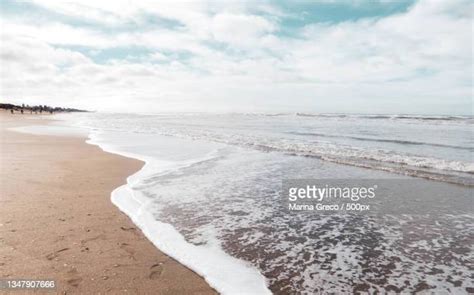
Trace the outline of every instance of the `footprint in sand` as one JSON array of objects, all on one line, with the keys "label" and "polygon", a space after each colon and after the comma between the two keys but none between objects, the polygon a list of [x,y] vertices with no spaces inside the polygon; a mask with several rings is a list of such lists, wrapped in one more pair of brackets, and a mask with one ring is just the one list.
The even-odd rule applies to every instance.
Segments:
[{"label": "footprint in sand", "polygon": [[133,233],[134,235],[139,236],[139,233],[137,232],[137,228],[133,227],[127,227],[121,226],[120,229],[124,231]]},{"label": "footprint in sand", "polygon": [[134,258],[135,252],[134,250],[129,244],[125,243],[121,243],[120,246],[120,248],[124,250],[124,251],[128,253],[129,258],[132,258],[130,259],[136,260],[135,256]]},{"label": "footprint in sand", "polygon": [[74,278],[67,280],[67,283],[72,286],[75,287],[76,287],[82,282],[82,278]]},{"label": "footprint in sand", "polygon": [[150,267],[149,279],[155,279],[161,276],[161,275],[163,271],[162,263],[158,263],[153,265]]},{"label": "footprint in sand", "polygon": [[52,260],[58,257],[61,252],[69,250],[69,248],[64,248],[59,250],[58,250],[47,255],[46,254],[46,258],[49,260]]},{"label": "footprint in sand", "polygon": [[67,272],[69,277],[70,276],[72,277],[66,281],[68,284],[74,287],[76,287],[81,283],[83,279],[82,278],[78,276],[78,272],[76,268],[73,268]]}]

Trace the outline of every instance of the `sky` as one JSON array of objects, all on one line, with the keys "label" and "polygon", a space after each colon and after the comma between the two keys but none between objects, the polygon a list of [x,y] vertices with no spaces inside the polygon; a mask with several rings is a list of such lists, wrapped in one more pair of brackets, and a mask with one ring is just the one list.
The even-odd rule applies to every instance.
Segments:
[{"label": "sky", "polygon": [[156,1],[40,0],[22,1],[0,0],[0,102],[64,106],[111,112],[301,112],[328,113],[387,113],[473,115],[473,3],[468,0],[409,0],[229,1]]}]

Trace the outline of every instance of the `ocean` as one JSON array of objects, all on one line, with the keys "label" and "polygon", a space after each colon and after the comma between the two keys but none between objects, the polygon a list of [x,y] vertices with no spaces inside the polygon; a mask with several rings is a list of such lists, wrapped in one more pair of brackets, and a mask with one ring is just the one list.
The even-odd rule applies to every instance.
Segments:
[{"label": "ocean", "polygon": [[[69,124],[89,131],[89,142],[107,151],[142,160],[146,163],[142,170],[129,177],[127,183],[112,192],[112,202],[128,215],[158,248],[204,277],[217,291],[228,294],[295,294],[371,292],[408,292],[423,291],[461,294],[474,292],[472,280],[474,217],[473,212],[474,160],[474,118],[458,116],[364,115],[292,113],[270,114],[125,114],[85,113],[61,116]],[[286,179],[356,179],[418,181],[417,188],[424,194],[412,204],[394,191],[392,196],[393,210],[390,214],[308,214],[282,210],[282,182]],[[425,210],[419,214],[407,214],[403,208],[417,206]],[[442,198],[429,198],[436,192],[445,192]]]}]

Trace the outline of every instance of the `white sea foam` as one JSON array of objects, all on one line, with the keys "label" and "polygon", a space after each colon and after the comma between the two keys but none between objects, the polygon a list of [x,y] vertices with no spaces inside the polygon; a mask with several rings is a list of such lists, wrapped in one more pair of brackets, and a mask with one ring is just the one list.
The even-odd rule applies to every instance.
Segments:
[{"label": "white sea foam", "polygon": [[[92,132],[87,142],[101,147],[105,151],[141,160],[146,163],[141,170],[127,179],[127,184],[120,186],[112,192],[112,202],[122,211],[129,216],[134,223],[138,226],[149,240],[159,249],[202,276],[214,289],[223,294],[270,294],[265,277],[252,265],[229,255],[222,250],[218,240],[210,241],[205,245],[194,245],[188,242],[172,225],[158,221],[153,215],[153,211],[148,208],[149,201],[139,191],[134,189],[134,185],[139,184],[141,180],[153,174],[158,174],[167,172],[191,165],[198,162],[206,160],[213,156],[213,151],[202,157],[190,160],[176,161],[170,161],[162,160],[141,154],[129,152],[118,146],[106,142],[98,132]],[[170,140],[164,137],[164,141]]]},{"label": "white sea foam", "polygon": [[[472,141],[472,119],[467,118],[408,116],[404,116],[399,120],[386,119],[394,116],[323,115],[305,116],[284,115],[272,116],[233,114],[161,114],[157,115],[110,114],[106,115],[84,115],[83,124],[111,130],[163,135],[186,139],[199,140],[219,143],[264,151],[276,151],[301,156],[310,156],[338,163],[455,183],[472,185],[474,141]],[[462,124],[438,124],[439,121],[454,122],[462,121]],[[411,124],[412,117],[417,119],[418,124]],[[373,120],[379,117],[383,120]]]}]

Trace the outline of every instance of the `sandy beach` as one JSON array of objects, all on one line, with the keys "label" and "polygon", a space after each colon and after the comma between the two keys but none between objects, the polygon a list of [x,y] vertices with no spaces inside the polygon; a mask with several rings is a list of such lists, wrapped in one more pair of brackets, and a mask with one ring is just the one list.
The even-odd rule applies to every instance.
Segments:
[{"label": "sandy beach", "polygon": [[156,249],[132,222],[111,203],[110,194],[112,190],[125,182],[126,177],[141,169],[142,162],[103,152],[99,147],[86,144],[84,138],[76,137],[48,136],[31,135],[8,131],[9,127],[37,124],[47,124],[48,120],[27,115],[11,115],[5,112],[0,115],[1,142],[0,171],[0,278],[19,279],[55,279],[57,284],[56,293],[101,293],[206,294],[215,293],[201,277]]}]

